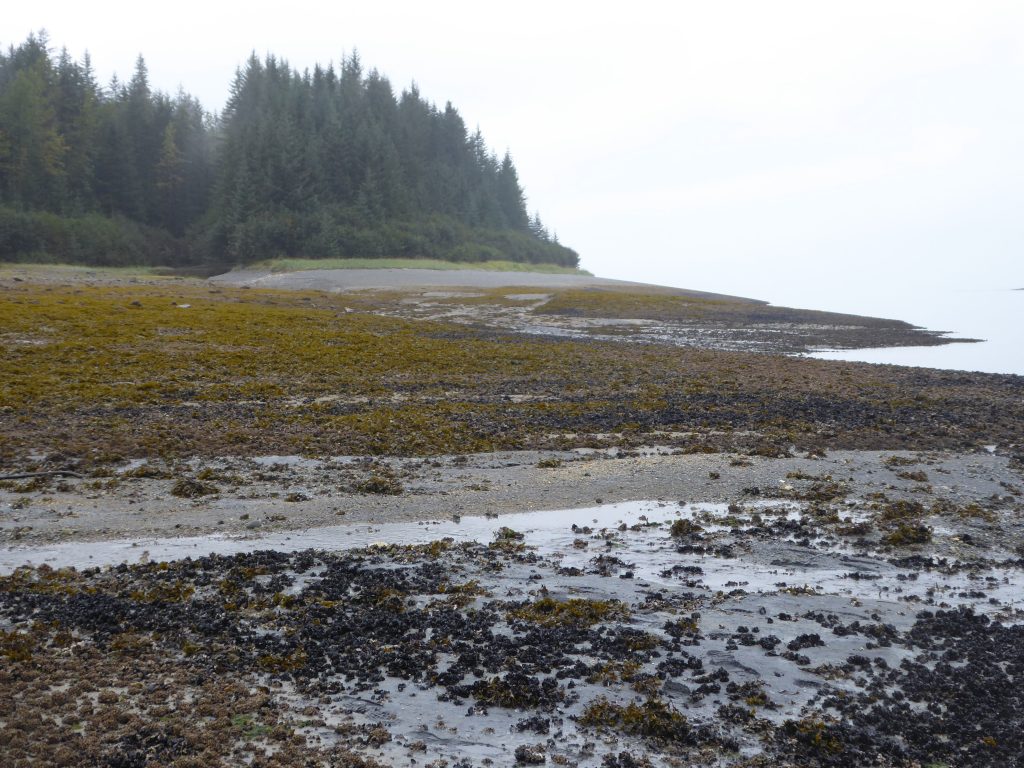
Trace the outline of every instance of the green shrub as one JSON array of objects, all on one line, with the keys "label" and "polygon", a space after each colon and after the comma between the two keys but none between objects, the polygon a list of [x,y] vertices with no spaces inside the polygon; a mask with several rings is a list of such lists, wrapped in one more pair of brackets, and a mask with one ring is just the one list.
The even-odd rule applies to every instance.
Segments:
[{"label": "green shrub", "polygon": [[139,224],[121,217],[110,218],[94,213],[71,217],[40,211],[21,211],[7,207],[0,207],[0,261],[47,263],[73,263],[94,266],[169,265],[189,263],[190,254],[184,243],[161,230]]}]

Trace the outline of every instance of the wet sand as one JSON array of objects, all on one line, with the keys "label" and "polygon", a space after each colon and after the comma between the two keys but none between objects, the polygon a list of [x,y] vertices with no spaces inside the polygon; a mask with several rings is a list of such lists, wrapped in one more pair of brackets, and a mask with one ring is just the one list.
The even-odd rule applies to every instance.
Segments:
[{"label": "wet sand", "polygon": [[551,288],[626,288],[663,291],[675,295],[709,299],[723,299],[761,304],[766,302],[727,295],[583,275],[557,274],[534,272],[505,272],[486,270],[376,269],[332,269],[280,272],[240,269],[210,278],[211,283],[241,287],[339,292],[372,289],[436,288],[449,287],[484,289],[510,287]]},{"label": "wet sand", "polygon": [[[840,451],[821,457],[770,458],[737,454],[680,454],[669,447],[635,450],[519,451],[419,459],[361,458],[312,459],[296,457],[230,458],[184,462],[137,461],[100,469],[95,477],[41,477],[6,483],[0,490],[0,541],[9,545],[205,535],[215,533],[256,536],[264,532],[291,531],[348,523],[388,523],[576,508],[641,499],[725,503],[742,501],[755,488],[766,494],[791,494],[792,475],[828,475],[848,485],[848,492],[862,499],[879,492],[895,497],[962,505],[1009,493],[1006,488],[1024,484],[1008,457],[991,453]],[[934,469],[925,483],[903,478],[888,463],[896,455]],[[198,483],[202,492],[192,496],[175,495],[175,487],[183,481]],[[365,485],[387,479],[395,485]]]}]

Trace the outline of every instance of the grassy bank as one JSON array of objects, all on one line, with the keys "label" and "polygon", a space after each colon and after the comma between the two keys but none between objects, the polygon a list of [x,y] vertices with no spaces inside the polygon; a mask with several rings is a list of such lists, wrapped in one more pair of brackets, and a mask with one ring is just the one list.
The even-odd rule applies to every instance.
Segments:
[{"label": "grassy bank", "polygon": [[520,448],[673,442],[684,452],[736,448],[768,453],[826,447],[959,447],[1016,440],[1024,429],[1024,379],[839,363],[742,353],[547,339],[345,311],[350,298],[311,293],[216,289],[199,283],[155,281],[103,286],[24,282],[9,284],[0,296],[0,452],[6,464],[37,452],[105,460],[139,456],[310,454],[433,454]]},{"label": "grassy bank", "polygon": [[281,258],[261,261],[248,265],[248,268],[269,270],[275,272],[283,272],[318,269],[386,269],[479,270],[505,272],[531,272],[547,274],[560,274],[591,275],[587,270],[540,263],[526,263],[501,260],[474,262],[460,262],[435,259],[391,258],[374,259],[358,258],[347,259],[341,258],[309,259],[293,258]]}]

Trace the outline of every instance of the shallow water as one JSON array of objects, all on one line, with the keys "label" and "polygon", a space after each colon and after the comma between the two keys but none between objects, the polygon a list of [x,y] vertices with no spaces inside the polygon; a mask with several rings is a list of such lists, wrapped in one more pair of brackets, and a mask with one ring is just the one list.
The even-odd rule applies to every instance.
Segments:
[{"label": "shallow water", "polygon": [[900,291],[880,287],[870,294],[845,295],[815,298],[816,303],[829,310],[900,319],[932,330],[945,331],[956,337],[983,339],[981,343],[959,343],[933,347],[902,347],[818,352],[810,355],[815,358],[995,373],[1024,374],[1024,291],[1004,289],[956,289],[912,288]]},{"label": "shallow water", "polygon": [[[599,527],[611,527],[627,521],[632,524],[645,514],[662,521],[675,517],[679,509],[675,505],[663,506],[656,502],[629,502],[584,509],[547,511],[506,515],[499,518],[468,516],[459,520],[408,522],[384,524],[349,524],[272,534],[243,536],[219,534],[193,537],[124,540],[58,544],[42,547],[13,547],[0,550],[0,573],[7,573],[22,565],[74,566],[79,568],[138,562],[142,558],[157,561],[216,554],[227,555],[268,549],[285,552],[314,548],[333,550],[357,548],[384,542],[395,544],[421,544],[447,537],[460,541],[490,542],[498,528],[507,527],[527,533],[531,544],[541,545],[542,551],[551,552],[565,543],[566,533],[574,523]],[[714,506],[724,509],[724,505],[696,505],[703,507]]]},{"label": "shallow water", "polygon": [[[0,573],[6,574],[23,565],[81,568],[270,550],[290,552],[312,549],[335,551],[384,544],[421,544],[444,538],[485,543],[491,541],[499,529],[508,527],[525,535],[525,543],[542,556],[555,558],[563,568],[589,569],[596,555],[608,555],[625,564],[612,570],[653,585],[678,586],[681,578],[667,570],[683,564],[699,569],[699,575],[687,577],[693,587],[725,593],[735,590],[760,594],[789,590],[804,590],[856,600],[875,599],[927,605],[972,605],[978,611],[1007,613],[1024,607],[1024,574],[1017,568],[948,574],[935,570],[910,570],[892,567],[878,552],[853,550],[846,542],[827,539],[800,541],[774,534],[750,537],[751,523],[737,524],[724,504],[679,504],[651,501],[636,501],[570,510],[553,510],[506,515],[496,518],[469,516],[455,520],[343,525],[288,532],[245,536],[218,534],[196,537],[103,541],[0,549]],[[677,541],[668,536],[665,527],[682,518],[699,521],[708,540],[735,548],[731,557],[692,554],[680,556]],[[803,510],[798,503],[762,501],[746,507],[745,514],[760,513],[765,522],[800,519]],[[932,520],[936,536],[951,536],[953,531]],[[1009,558],[1010,553],[991,552],[993,558]],[[852,523],[860,518],[852,512],[846,516]]]}]

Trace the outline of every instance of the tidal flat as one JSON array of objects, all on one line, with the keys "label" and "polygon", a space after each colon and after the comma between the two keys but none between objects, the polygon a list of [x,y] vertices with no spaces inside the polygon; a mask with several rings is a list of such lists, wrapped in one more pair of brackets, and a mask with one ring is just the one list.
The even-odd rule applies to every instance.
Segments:
[{"label": "tidal flat", "polygon": [[[858,453],[815,461],[817,473],[792,468],[774,486],[744,489],[733,503],[650,501],[488,517],[308,529],[288,534],[149,541],[115,548],[108,542],[4,549],[0,594],[3,654],[0,740],[13,765],[349,765],[808,766],[1011,765],[1020,760],[1021,692],[1015,682],[1024,670],[1024,569],[1020,472],[1005,457],[898,454],[862,456]],[[57,562],[15,567],[26,556]]]},{"label": "tidal flat", "polygon": [[[808,360],[767,353],[630,340],[628,323],[599,339],[516,332],[492,320],[494,312],[538,310],[538,292],[565,318],[621,320],[680,310],[679,300],[522,289],[327,293],[225,286],[189,278],[0,270],[0,667],[0,749],[12,765],[241,765],[916,766],[1006,766],[1022,761],[1024,653],[1024,378]],[[756,305],[725,307],[739,328]]]}]

